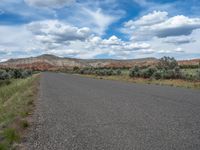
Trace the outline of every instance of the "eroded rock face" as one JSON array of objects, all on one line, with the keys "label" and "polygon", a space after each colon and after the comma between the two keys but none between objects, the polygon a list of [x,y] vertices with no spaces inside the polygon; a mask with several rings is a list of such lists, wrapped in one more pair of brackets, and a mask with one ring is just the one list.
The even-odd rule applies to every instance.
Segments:
[{"label": "eroded rock face", "polygon": [[18,59],[11,59],[6,62],[0,63],[0,67],[18,68],[29,69],[44,71],[55,70],[66,69],[70,69],[74,67],[80,67],[78,68],[89,67],[117,67],[115,68],[124,67],[131,67],[135,65],[142,66],[149,66],[156,65],[158,61],[157,59],[153,58],[138,59],[124,60],[103,59],[94,59],[88,60],[84,59],[64,58],[59,57],[52,55],[40,55],[42,56],[26,58]]}]

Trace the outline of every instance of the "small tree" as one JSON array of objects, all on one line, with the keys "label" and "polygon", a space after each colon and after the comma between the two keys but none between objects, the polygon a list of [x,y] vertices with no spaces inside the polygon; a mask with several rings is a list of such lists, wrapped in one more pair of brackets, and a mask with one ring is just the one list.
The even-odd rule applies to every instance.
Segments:
[{"label": "small tree", "polygon": [[178,66],[178,64],[174,57],[169,57],[163,56],[165,57],[162,57],[159,61],[157,68],[160,69],[165,69],[166,70],[173,69]]}]

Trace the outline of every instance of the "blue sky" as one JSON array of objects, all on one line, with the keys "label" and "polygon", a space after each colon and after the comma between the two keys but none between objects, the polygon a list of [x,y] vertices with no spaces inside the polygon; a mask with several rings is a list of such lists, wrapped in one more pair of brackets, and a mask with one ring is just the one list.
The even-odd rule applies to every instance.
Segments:
[{"label": "blue sky", "polygon": [[12,58],[17,58],[41,55],[47,53],[65,57],[84,58],[84,59],[97,58],[130,59],[148,57],[155,57],[159,58],[163,56],[172,56],[178,59],[183,59],[200,58],[200,0],[109,0],[22,0],[1,0],[0,7],[0,62]]}]

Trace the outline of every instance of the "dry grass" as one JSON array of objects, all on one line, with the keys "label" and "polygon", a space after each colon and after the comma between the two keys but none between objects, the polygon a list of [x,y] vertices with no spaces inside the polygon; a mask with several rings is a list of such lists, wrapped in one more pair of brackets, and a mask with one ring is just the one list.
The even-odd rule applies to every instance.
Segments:
[{"label": "dry grass", "polygon": [[89,77],[97,79],[113,80],[122,81],[136,83],[145,84],[149,84],[164,85],[178,87],[189,88],[196,89],[200,89],[200,81],[189,81],[178,79],[170,79],[172,80],[165,79],[159,80],[151,79],[153,80],[141,78],[132,78],[127,75],[115,76],[104,76],[88,75],[80,75],[82,76]]},{"label": "dry grass", "polygon": [[0,150],[4,150],[11,149],[11,145],[14,143],[19,141],[24,129],[28,127],[29,124],[26,120],[26,118],[32,111],[34,104],[34,99],[36,98],[37,92],[38,81],[39,75],[34,75],[34,76],[24,79],[18,79],[12,80],[10,84],[5,86],[0,87]]}]

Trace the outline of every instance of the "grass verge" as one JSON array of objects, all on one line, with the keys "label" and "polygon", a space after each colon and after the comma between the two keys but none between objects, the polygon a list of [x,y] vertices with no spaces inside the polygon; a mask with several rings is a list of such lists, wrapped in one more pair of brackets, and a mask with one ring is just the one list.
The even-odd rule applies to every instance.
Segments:
[{"label": "grass verge", "polygon": [[27,120],[28,115],[31,113],[34,106],[34,99],[36,98],[39,75],[34,75],[34,76],[24,79],[13,79],[10,84],[2,86],[0,86],[0,150],[14,149],[13,145],[17,145],[15,143],[19,142],[23,134],[25,129],[29,126],[29,124]]},{"label": "grass verge", "polygon": [[200,82],[194,81],[189,81],[178,79],[164,79],[158,80],[152,79],[136,78],[132,78],[127,75],[113,76],[104,76],[88,75],[81,75],[81,76],[93,78],[98,79],[112,80],[121,81],[136,83],[147,84],[149,84],[164,85],[178,87],[189,88],[196,89],[200,89]]}]

